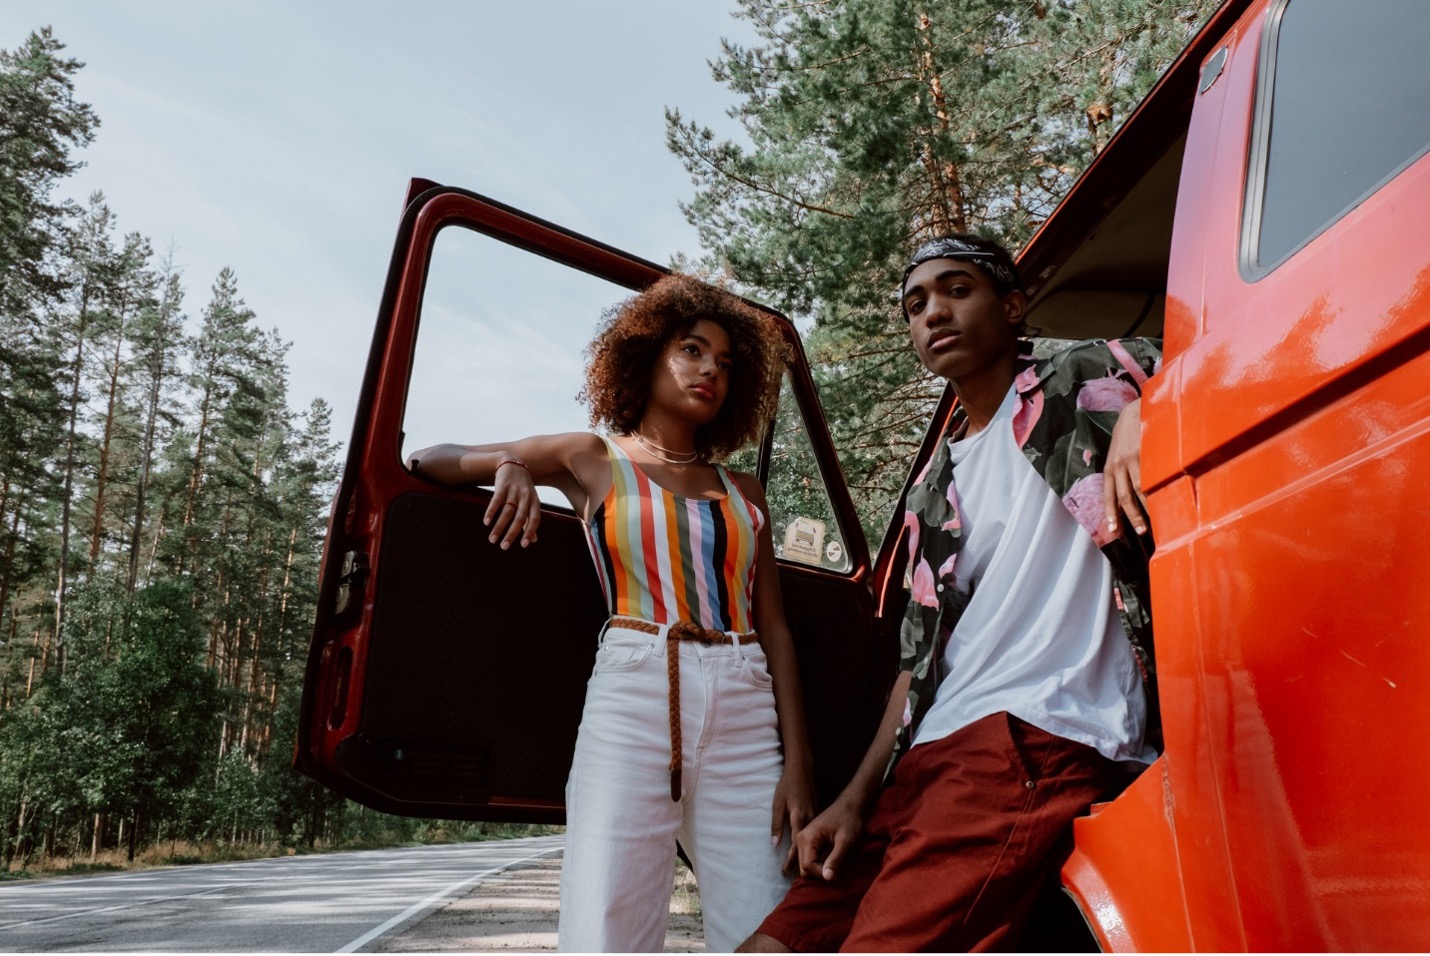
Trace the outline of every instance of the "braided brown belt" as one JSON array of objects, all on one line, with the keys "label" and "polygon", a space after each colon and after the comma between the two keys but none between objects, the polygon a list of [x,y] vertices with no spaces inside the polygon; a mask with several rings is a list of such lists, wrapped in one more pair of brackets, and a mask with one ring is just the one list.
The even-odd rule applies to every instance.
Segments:
[{"label": "braided brown belt", "polygon": [[[704,628],[692,622],[682,621],[669,626],[666,632],[666,652],[669,693],[669,716],[672,754],[670,769],[671,800],[679,802],[682,794],[682,774],[683,754],[680,713],[679,664],[678,642],[691,641],[707,645],[729,645],[737,643],[736,638],[725,632]],[[648,621],[615,615],[610,621],[610,626],[621,627],[652,635],[659,635],[661,627]],[[759,637],[754,631],[740,637],[740,644],[758,643]]]}]

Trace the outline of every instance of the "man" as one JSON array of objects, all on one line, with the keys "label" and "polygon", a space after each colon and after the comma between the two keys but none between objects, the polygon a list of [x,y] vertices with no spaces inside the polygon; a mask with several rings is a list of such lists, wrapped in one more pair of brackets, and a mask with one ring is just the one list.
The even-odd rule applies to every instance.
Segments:
[{"label": "man", "polygon": [[[903,626],[900,670],[878,732],[857,772],[838,799],[797,836],[802,876],[742,949],[752,951],[980,950],[1013,948],[1072,819],[1125,784],[1127,772],[1153,760],[1150,622],[1146,612],[1145,519],[1136,498],[1140,387],[1161,361],[1156,340],[1084,341],[1037,362],[1020,350],[1026,300],[1009,253],[989,240],[962,234],[936,239],[918,248],[903,276],[902,303],[913,346],[925,368],[949,380],[959,401],[947,431],[907,496],[910,602]],[[1136,532],[1122,534],[1120,510]]]}]

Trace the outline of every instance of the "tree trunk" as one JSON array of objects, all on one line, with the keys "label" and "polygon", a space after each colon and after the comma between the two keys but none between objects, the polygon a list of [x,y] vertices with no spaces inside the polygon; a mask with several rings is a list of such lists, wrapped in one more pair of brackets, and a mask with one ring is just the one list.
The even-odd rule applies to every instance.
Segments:
[{"label": "tree trunk", "polygon": [[[960,171],[955,163],[950,161],[939,163],[934,155],[931,136],[924,146],[923,163],[929,176],[935,200],[928,211],[934,233],[967,232],[967,227]],[[928,13],[921,13],[917,24],[922,46],[918,67],[920,75],[928,86],[937,124],[937,134],[946,138],[951,135],[951,122],[946,98],[935,57],[931,33],[932,21]]]},{"label": "tree trunk", "polygon": [[150,552],[145,567],[145,582],[147,586],[152,579],[153,567],[158,554],[160,545],[165,533],[169,515],[169,502],[165,500],[161,509],[159,519],[155,526]]},{"label": "tree trunk", "polygon": [[21,805],[18,817],[18,833],[19,849],[22,855],[21,869],[27,868],[33,851],[33,842],[28,833],[27,828],[31,823],[26,814],[28,807],[28,797],[22,799]]},{"label": "tree trunk", "polygon": [[17,645],[18,619],[13,607],[10,613],[10,622],[9,635],[7,641],[7,650],[6,673],[3,690],[0,695],[4,699],[0,701],[0,710],[9,710],[12,704],[11,692],[8,680],[13,668],[15,651]]},{"label": "tree trunk", "polygon": [[15,551],[18,540],[18,533],[21,512],[27,503],[26,498],[22,497],[16,501],[16,507],[6,547],[3,569],[0,569],[0,620],[8,604]]},{"label": "tree trunk", "polygon": [[160,405],[162,401],[166,362],[170,351],[165,347],[167,324],[176,316],[181,293],[177,293],[171,258],[165,264],[166,272],[165,293],[159,308],[158,325],[152,350],[147,355],[149,380],[144,436],[141,450],[140,473],[137,480],[135,505],[130,542],[130,550],[125,594],[132,595],[137,585],[137,577],[149,484],[155,447]]},{"label": "tree trunk", "polygon": [[162,383],[160,375],[156,372],[150,386],[146,424],[141,455],[140,472],[136,487],[136,497],[130,542],[130,549],[126,582],[126,595],[133,595],[136,586],[139,560],[140,544],[145,516],[146,498],[152,464]]},{"label": "tree trunk", "polygon": [[57,670],[60,676],[64,675],[65,653],[63,638],[63,624],[71,515],[71,501],[75,466],[74,457],[80,387],[83,365],[83,351],[89,316],[88,309],[91,292],[90,284],[87,279],[82,287],[74,361],[71,365],[72,385],[69,402],[70,413],[64,455],[64,478],[62,495],[59,561],[54,631]]},{"label": "tree trunk", "polygon": [[133,864],[136,854],[136,849],[141,820],[140,817],[140,811],[136,808],[130,830],[127,848],[127,861]]},{"label": "tree trunk", "polygon": [[111,447],[114,433],[116,410],[118,398],[124,326],[123,310],[121,312],[120,324],[115,334],[115,346],[113,354],[107,404],[96,485],[89,555],[89,574],[93,575],[103,536],[103,523]]},{"label": "tree trunk", "polygon": [[27,798],[22,795],[20,799],[19,806],[14,827],[14,834],[13,839],[7,841],[6,868],[8,870],[14,858],[15,854],[23,849],[25,837],[26,814],[28,803]]},{"label": "tree trunk", "polygon": [[182,574],[189,556],[188,552],[192,539],[188,531],[193,520],[198,494],[204,471],[203,467],[211,409],[212,387],[206,386],[200,408],[200,420],[196,436],[194,464],[187,487],[184,510],[180,527],[184,529],[185,546],[179,557],[177,571]]}]

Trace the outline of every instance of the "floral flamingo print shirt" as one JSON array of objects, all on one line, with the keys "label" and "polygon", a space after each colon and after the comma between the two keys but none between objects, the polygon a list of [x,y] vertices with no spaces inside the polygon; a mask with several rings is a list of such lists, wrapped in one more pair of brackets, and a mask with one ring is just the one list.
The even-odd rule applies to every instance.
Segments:
[{"label": "floral flamingo print shirt", "polygon": [[[1043,359],[1022,355],[1014,383],[1019,402],[1013,420],[1014,438],[1028,460],[1094,541],[1113,567],[1113,594],[1124,629],[1134,651],[1147,692],[1149,718],[1155,723],[1156,705],[1151,621],[1148,604],[1147,560],[1152,544],[1129,530],[1114,538],[1106,529],[1103,508],[1103,471],[1114,425],[1122,408],[1141,395],[1144,383],[1161,365],[1161,342],[1157,338],[1079,341]],[[952,586],[955,563],[964,544],[948,440],[960,435],[967,422],[963,409],[957,407],[929,462],[907,493],[904,523],[908,533],[910,599],[901,630],[900,669],[913,674],[895,759],[907,749],[914,731],[934,699],[943,645],[967,605],[968,596]]]}]

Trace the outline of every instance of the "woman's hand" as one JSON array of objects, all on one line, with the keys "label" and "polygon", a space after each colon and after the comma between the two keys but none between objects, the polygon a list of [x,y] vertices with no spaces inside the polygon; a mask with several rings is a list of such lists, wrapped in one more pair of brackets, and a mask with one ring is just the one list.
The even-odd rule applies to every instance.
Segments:
[{"label": "woman's hand", "polygon": [[506,457],[498,465],[495,473],[493,496],[484,515],[483,523],[491,528],[489,542],[499,544],[503,550],[519,539],[523,548],[536,541],[541,514],[540,502],[530,470],[518,458]]},{"label": "woman's hand", "polygon": [[808,767],[796,768],[787,762],[775,790],[772,812],[772,845],[777,845],[788,823],[791,845],[783,867],[786,872],[792,872],[797,862],[797,837],[814,816],[813,782]]},{"label": "woman's hand", "polygon": [[1146,534],[1148,527],[1140,476],[1140,397],[1127,404],[1120,413],[1112,433],[1104,474],[1104,494],[1105,518],[1108,531],[1114,536],[1120,535],[1120,517],[1124,514],[1138,535]]}]

